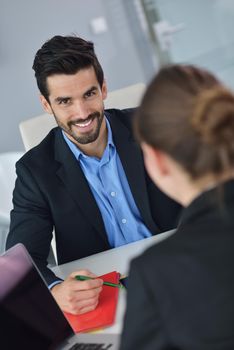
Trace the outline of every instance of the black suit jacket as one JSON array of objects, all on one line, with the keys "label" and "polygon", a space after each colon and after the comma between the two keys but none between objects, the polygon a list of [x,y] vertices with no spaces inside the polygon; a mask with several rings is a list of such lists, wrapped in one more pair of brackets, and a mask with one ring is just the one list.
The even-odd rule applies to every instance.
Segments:
[{"label": "black suit jacket", "polygon": [[[53,227],[55,228],[58,263],[61,264],[100,252],[110,248],[101,214],[85,177],[77,161],[67,145],[59,128],[54,128],[39,145],[25,154],[16,165],[17,179],[13,197],[14,208],[11,214],[11,221],[10,230],[7,241],[7,248],[21,241],[25,245],[44,276],[48,284],[55,280],[55,276],[47,267],[47,259],[49,251]],[[145,172],[141,151],[133,139],[131,130],[132,118],[132,110],[110,110],[105,112],[110,123],[113,135],[113,139],[124,169],[135,201],[145,224],[153,234],[175,227],[179,210],[179,206],[159,191],[151,182]]]},{"label": "black suit jacket", "polygon": [[[132,262],[130,273],[126,316],[122,340],[121,350],[139,349],[144,350],[174,349],[179,350],[234,350],[234,181],[225,183],[223,192],[217,193],[214,189],[199,196],[183,213],[181,223],[177,232],[164,241],[152,247],[141,256]],[[223,200],[223,204],[217,204],[218,197]]]}]

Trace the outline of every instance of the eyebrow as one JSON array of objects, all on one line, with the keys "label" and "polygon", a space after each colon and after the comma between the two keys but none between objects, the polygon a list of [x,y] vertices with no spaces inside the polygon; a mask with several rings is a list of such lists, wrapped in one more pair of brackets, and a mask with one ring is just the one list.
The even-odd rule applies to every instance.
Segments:
[{"label": "eyebrow", "polygon": [[[58,103],[66,99],[71,99],[71,97],[69,96],[61,96],[63,97],[59,97],[55,98],[54,102],[55,101],[57,103]],[[84,96],[88,93],[98,90],[97,86],[92,86],[92,87],[88,89],[88,90],[83,93],[83,97]]]},{"label": "eyebrow", "polygon": [[83,95],[84,96],[88,93],[98,90],[99,89],[95,86],[92,86],[91,88],[86,91]]},{"label": "eyebrow", "polygon": [[63,96],[65,97],[59,97],[55,98],[54,102],[55,101],[57,103],[58,103],[66,99],[71,99],[71,97],[67,96]]}]

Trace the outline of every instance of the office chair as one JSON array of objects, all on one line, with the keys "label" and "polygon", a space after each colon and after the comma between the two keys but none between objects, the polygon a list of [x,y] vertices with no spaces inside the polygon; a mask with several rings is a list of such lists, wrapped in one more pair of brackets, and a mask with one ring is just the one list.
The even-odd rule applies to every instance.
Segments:
[{"label": "office chair", "polygon": [[[21,135],[26,152],[33,147],[40,143],[40,142],[56,124],[55,120],[53,116],[46,113],[33,118],[22,121],[19,125]],[[137,107],[145,90],[145,83],[139,83],[132,85],[108,93],[107,99],[104,102],[106,109],[111,108],[123,109],[128,108]],[[51,244],[53,252],[54,253],[50,252],[49,260],[51,260],[53,265],[53,255],[56,263],[57,261],[56,245],[54,235]]]},{"label": "office chair", "polygon": [[0,154],[0,195],[1,193],[0,200],[0,255],[5,249],[5,245],[7,234],[9,230],[10,220],[10,212],[13,207],[12,200],[12,195],[15,184],[16,175],[15,170],[15,164],[19,158],[23,155],[23,152],[7,152]]}]

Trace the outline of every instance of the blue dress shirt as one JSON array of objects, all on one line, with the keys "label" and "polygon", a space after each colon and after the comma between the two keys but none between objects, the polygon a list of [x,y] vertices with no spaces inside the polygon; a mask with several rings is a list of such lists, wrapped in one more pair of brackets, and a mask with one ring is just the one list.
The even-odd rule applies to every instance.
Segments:
[{"label": "blue dress shirt", "polygon": [[81,152],[77,146],[72,142],[68,138],[63,131],[63,136],[72,152],[79,163],[88,182],[91,190],[94,196],[101,213],[105,227],[109,243],[111,247],[116,247],[145,238],[151,236],[150,232],[144,224],[131,192],[124,170],[113,141],[111,128],[109,122],[106,117],[108,136],[107,144],[101,159],[88,156]]}]

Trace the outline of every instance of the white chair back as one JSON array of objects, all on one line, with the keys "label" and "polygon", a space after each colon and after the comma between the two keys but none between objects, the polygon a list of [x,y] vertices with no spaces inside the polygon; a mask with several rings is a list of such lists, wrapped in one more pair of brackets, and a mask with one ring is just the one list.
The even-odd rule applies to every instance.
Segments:
[{"label": "white chair back", "polygon": [[0,154],[0,253],[4,251],[6,236],[8,232],[9,228],[10,220],[10,212],[13,207],[12,200],[12,195],[15,184],[16,177],[15,168],[15,164],[19,158],[23,155],[23,152],[8,152]]},{"label": "white chair back", "polygon": [[40,143],[50,130],[56,126],[56,123],[53,115],[51,115],[46,113],[26,120],[20,123],[19,126],[21,135],[26,152],[27,151]]},{"label": "white chair back", "polygon": [[127,108],[131,108],[139,106],[141,99],[146,88],[145,84],[143,83],[138,83],[119,89],[118,89],[108,93],[106,100],[104,102],[106,110],[107,109],[112,108],[123,109]]}]

